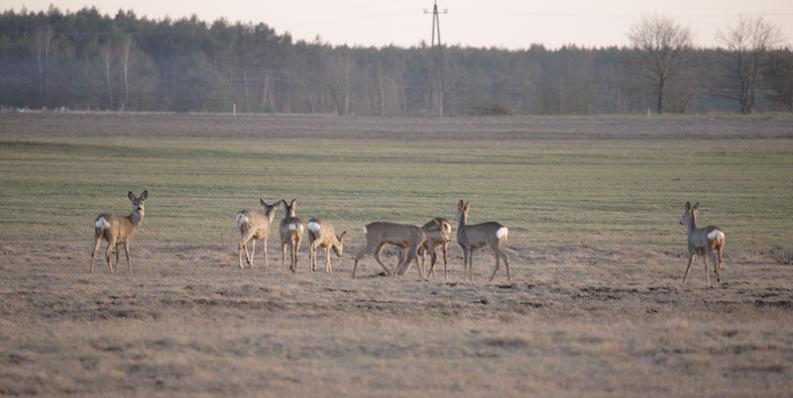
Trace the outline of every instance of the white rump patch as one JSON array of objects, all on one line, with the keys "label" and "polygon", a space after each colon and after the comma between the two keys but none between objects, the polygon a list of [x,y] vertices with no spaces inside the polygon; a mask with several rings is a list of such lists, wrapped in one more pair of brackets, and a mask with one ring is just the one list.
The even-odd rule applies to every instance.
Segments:
[{"label": "white rump patch", "polygon": [[95,226],[97,228],[110,228],[110,223],[103,217],[101,217],[96,221]]},{"label": "white rump patch", "polygon": [[715,240],[718,237],[722,235],[723,235],[721,231],[717,229],[715,229],[708,234],[707,233],[707,238],[711,240]]},{"label": "white rump patch", "polygon": [[496,235],[498,239],[507,239],[508,237],[508,231],[507,227],[501,227],[496,231]]},{"label": "white rump patch", "polygon": [[298,231],[300,226],[298,226],[300,225],[295,223],[291,223],[289,224],[288,225],[288,229],[291,231]]},{"label": "white rump patch", "polygon": [[238,226],[238,227],[244,225],[242,224],[248,223],[248,219],[246,215],[243,213],[237,213],[236,218],[236,222]]},{"label": "white rump patch", "polygon": [[317,223],[313,221],[312,221],[307,224],[307,228],[311,231],[315,233],[318,233],[320,230],[320,224]]},{"label": "white rump patch", "polygon": [[363,230],[363,234],[366,235],[367,233],[367,227],[364,225],[362,229]]}]

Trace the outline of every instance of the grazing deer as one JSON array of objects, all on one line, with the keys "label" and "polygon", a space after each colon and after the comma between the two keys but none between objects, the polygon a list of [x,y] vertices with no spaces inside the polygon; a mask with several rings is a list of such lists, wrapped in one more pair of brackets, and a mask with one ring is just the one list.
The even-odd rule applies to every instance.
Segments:
[{"label": "grazing deer", "polygon": [[111,263],[111,253],[114,248],[116,251],[116,266],[118,266],[119,260],[119,253],[118,246],[123,245],[128,266],[129,273],[133,273],[129,257],[129,246],[134,234],[144,218],[144,201],[147,199],[148,193],[145,189],[140,196],[136,197],[133,192],[128,191],[128,197],[132,204],[132,210],[129,216],[123,217],[105,213],[99,214],[95,219],[94,225],[95,229],[95,244],[91,256],[91,260],[89,272],[93,273],[94,257],[103,239],[108,242],[105,254],[107,265],[110,271],[114,273],[115,271]]},{"label": "grazing deer", "polygon": [[379,257],[384,245],[391,244],[399,247],[406,251],[405,259],[400,261],[395,274],[402,275],[409,267],[410,260],[416,261],[417,266],[421,279],[425,279],[422,267],[418,264],[417,255],[418,248],[423,244],[425,239],[424,232],[417,226],[405,224],[399,224],[387,222],[373,222],[363,227],[363,231],[366,238],[367,244],[355,257],[352,278],[355,278],[358,262],[360,259],[368,254],[373,254],[376,261],[382,266],[387,276],[392,273],[390,269],[383,264]]},{"label": "grazing deer", "polygon": [[468,215],[470,208],[470,203],[460,200],[458,204],[456,216],[458,224],[457,237],[458,244],[462,247],[464,255],[464,275],[467,275],[469,280],[473,279],[472,271],[473,255],[475,250],[485,246],[489,246],[493,252],[496,260],[495,268],[489,279],[491,282],[500,266],[500,259],[504,259],[508,281],[511,281],[508,259],[505,252],[500,247],[503,241],[508,240],[508,228],[496,222],[488,222],[472,225],[468,225]]},{"label": "grazing deer", "polygon": [[311,268],[312,272],[316,270],[316,255],[317,247],[325,247],[326,269],[327,273],[333,273],[330,256],[330,250],[333,249],[338,257],[341,258],[343,254],[343,244],[346,234],[346,230],[337,236],[333,225],[318,218],[312,218],[306,225],[308,231]]},{"label": "grazing deer", "polygon": [[685,285],[686,278],[693,263],[696,253],[702,256],[709,287],[711,285],[708,268],[707,257],[709,256],[714,263],[717,285],[720,281],[720,271],[725,243],[725,233],[719,228],[715,226],[707,226],[703,228],[698,228],[696,219],[699,206],[699,201],[693,206],[687,201],[679,223],[686,226],[688,234],[687,237],[689,261],[684,274],[683,281]]},{"label": "grazing deer", "polygon": [[[268,249],[268,240],[271,224],[274,218],[277,208],[282,202],[276,202],[271,205],[260,199],[261,211],[253,209],[242,210],[235,214],[236,222],[241,238],[238,244],[239,268],[243,269],[242,254],[244,251],[247,264],[252,268],[257,239],[262,241],[265,261],[265,266],[269,266]],[[247,242],[252,240],[252,247],[251,254],[248,256]]]},{"label": "grazing deer", "polygon": [[290,269],[294,274],[297,270],[297,264],[299,247],[302,240],[305,228],[304,224],[300,219],[296,217],[297,203],[295,198],[288,204],[282,199],[285,209],[285,215],[280,223],[279,230],[282,247],[282,265],[285,269],[285,259],[288,246],[290,249],[291,258]]}]

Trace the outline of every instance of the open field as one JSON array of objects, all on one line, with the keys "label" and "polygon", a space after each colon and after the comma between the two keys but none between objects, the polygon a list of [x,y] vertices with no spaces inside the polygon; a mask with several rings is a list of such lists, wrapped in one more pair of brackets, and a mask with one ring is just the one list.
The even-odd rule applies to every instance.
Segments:
[{"label": "open field", "polygon": [[[783,396],[793,389],[793,157],[793,117],[623,117],[393,118],[292,116],[0,114],[0,395],[93,395],[287,395],[444,396],[452,395],[633,396]],[[351,256],[364,244],[360,225],[378,219],[420,224],[437,215],[453,220],[455,204],[461,198],[472,202],[471,223],[495,219],[509,226],[513,281],[507,284],[503,274],[486,284],[493,260],[487,252],[476,255],[476,282],[461,282],[461,251],[452,244],[450,281],[420,281],[414,271],[401,279],[379,277],[379,267],[370,257],[363,260],[360,279],[350,280]],[[299,217],[322,216],[350,232],[343,269],[332,275],[308,272],[305,246],[298,276],[282,272],[275,238],[270,241],[271,267],[264,269],[260,251],[254,270],[236,268],[235,211],[256,205],[259,199],[299,198]],[[129,190],[150,192],[143,226],[132,245],[133,274],[110,275],[98,260],[95,274],[87,274],[94,216],[103,210],[127,215]],[[685,262],[685,234],[678,221],[685,200],[702,201],[701,225],[715,223],[727,232],[726,263],[721,287],[707,290],[702,264],[694,264],[686,287],[679,284]]]}]

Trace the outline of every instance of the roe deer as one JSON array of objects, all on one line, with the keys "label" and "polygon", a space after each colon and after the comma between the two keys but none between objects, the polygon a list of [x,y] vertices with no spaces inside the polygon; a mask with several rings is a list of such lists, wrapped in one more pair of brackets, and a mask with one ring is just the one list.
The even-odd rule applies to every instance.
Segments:
[{"label": "roe deer", "polygon": [[118,216],[107,213],[99,214],[95,219],[94,225],[95,229],[95,244],[91,256],[91,260],[89,272],[93,273],[94,257],[103,239],[108,242],[105,254],[107,265],[111,272],[116,272],[111,263],[111,253],[114,248],[116,251],[116,266],[118,266],[119,260],[119,255],[118,246],[123,244],[129,272],[132,273],[132,270],[129,257],[129,246],[134,234],[144,218],[144,202],[149,194],[145,189],[140,196],[136,197],[133,192],[128,191],[128,197],[132,204],[132,212],[126,217]]},{"label": "roe deer", "polygon": [[473,255],[474,251],[485,246],[489,246],[493,252],[496,260],[495,267],[491,275],[489,280],[492,281],[500,266],[500,259],[504,259],[508,281],[511,281],[508,259],[505,252],[500,247],[502,242],[508,240],[508,228],[496,222],[488,222],[472,225],[468,225],[468,215],[470,208],[470,203],[460,200],[458,204],[456,217],[458,223],[457,238],[458,244],[462,247],[464,255],[464,279],[466,274],[469,280],[473,279],[472,271]]},{"label": "roe deer", "polygon": [[289,246],[291,257],[290,268],[293,273],[297,272],[298,253],[300,244],[303,238],[305,227],[304,223],[300,219],[296,217],[297,203],[295,198],[288,204],[282,199],[285,209],[285,215],[280,223],[279,230],[282,248],[282,265],[285,269],[285,260],[287,248]]},{"label": "roe deer", "polygon": [[[235,216],[237,226],[240,232],[241,238],[238,244],[239,268],[244,268],[242,262],[242,254],[244,251],[247,264],[252,268],[257,239],[262,241],[265,261],[265,266],[269,266],[268,249],[268,240],[271,224],[274,218],[277,207],[281,206],[279,201],[271,205],[260,199],[261,211],[253,209],[240,210]],[[252,249],[250,255],[248,255],[247,242],[252,240]]]},{"label": "roe deer", "polygon": [[[435,276],[435,268],[437,257],[435,249],[440,246],[442,250],[444,269],[444,280],[448,279],[447,257],[448,251],[448,245],[451,240],[452,225],[446,219],[437,217],[424,224],[421,228],[425,235],[425,242],[419,249],[422,267],[424,267],[427,254],[429,253],[431,257],[431,265],[427,274],[428,278],[430,275]],[[400,264],[404,258],[400,256]]]},{"label": "roe deer", "polygon": [[366,246],[355,256],[352,278],[355,278],[358,262],[360,259],[368,254],[374,254],[375,259],[383,268],[388,276],[391,274],[391,270],[383,264],[379,257],[384,245],[391,244],[399,247],[406,251],[405,259],[400,261],[395,273],[401,275],[410,267],[408,265],[411,260],[416,261],[417,266],[421,279],[425,279],[422,267],[418,264],[417,253],[418,248],[423,244],[425,239],[423,231],[417,226],[405,224],[399,224],[387,222],[373,222],[363,227],[363,231],[367,242]]},{"label": "roe deer", "polygon": [[346,230],[337,236],[333,225],[318,218],[312,218],[306,225],[308,231],[310,255],[311,271],[316,271],[316,255],[317,247],[325,247],[326,273],[333,273],[330,256],[331,247],[340,259],[343,254],[343,244],[346,234]]},{"label": "roe deer", "polygon": [[699,201],[693,206],[687,201],[679,223],[687,227],[687,237],[689,261],[685,271],[682,284],[685,284],[686,278],[693,263],[696,253],[702,256],[709,287],[712,286],[708,271],[707,258],[709,255],[714,263],[715,273],[717,280],[717,285],[720,281],[720,269],[722,262],[723,251],[725,244],[725,233],[719,228],[715,226],[707,226],[702,228],[698,228],[696,219],[699,206]]},{"label": "roe deer", "polygon": [[439,246],[442,248],[444,271],[444,280],[448,279],[447,261],[448,245],[451,240],[452,225],[446,219],[437,217],[423,225],[421,228],[424,231],[426,240],[419,250],[422,253],[421,260],[422,267],[424,265],[426,256],[429,251],[431,258],[431,265],[427,275],[435,276],[435,268],[437,257],[435,249]]}]

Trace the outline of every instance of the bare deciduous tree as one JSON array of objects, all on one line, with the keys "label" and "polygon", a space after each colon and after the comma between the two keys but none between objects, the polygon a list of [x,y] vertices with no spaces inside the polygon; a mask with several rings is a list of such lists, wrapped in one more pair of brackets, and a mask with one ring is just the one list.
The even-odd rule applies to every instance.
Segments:
[{"label": "bare deciduous tree", "polygon": [[122,109],[128,107],[129,99],[129,77],[130,57],[133,51],[134,43],[131,35],[127,34],[122,37],[119,48],[119,56],[121,64],[124,92],[124,100],[122,106],[121,104]]},{"label": "bare deciduous tree", "polygon": [[50,96],[49,91],[49,59],[52,42],[54,35],[54,30],[49,24],[38,28],[33,32],[32,43],[33,47],[32,50],[36,59],[36,63],[38,75],[39,91],[39,97],[42,104],[45,105],[49,103]]},{"label": "bare deciduous tree", "polygon": [[99,55],[101,60],[107,88],[109,109],[113,109],[113,102],[112,81],[111,77],[112,65],[115,57],[112,42],[107,41],[99,47]]},{"label": "bare deciduous tree", "polygon": [[640,21],[633,25],[630,29],[628,36],[632,46],[641,52],[643,77],[654,83],[657,100],[656,112],[663,113],[663,107],[664,91],[670,79],[674,78],[690,66],[689,53],[693,46],[692,34],[690,30],[671,19],[656,15],[642,17]]},{"label": "bare deciduous tree", "polygon": [[780,28],[766,21],[761,17],[739,17],[737,21],[727,26],[726,31],[718,31],[717,40],[727,52],[724,56],[728,58],[727,69],[737,84],[732,93],[722,93],[722,95],[738,100],[740,105],[740,112],[745,113],[751,113],[754,106],[754,101],[761,70],[770,50],[782,41],[782,34]]}]

